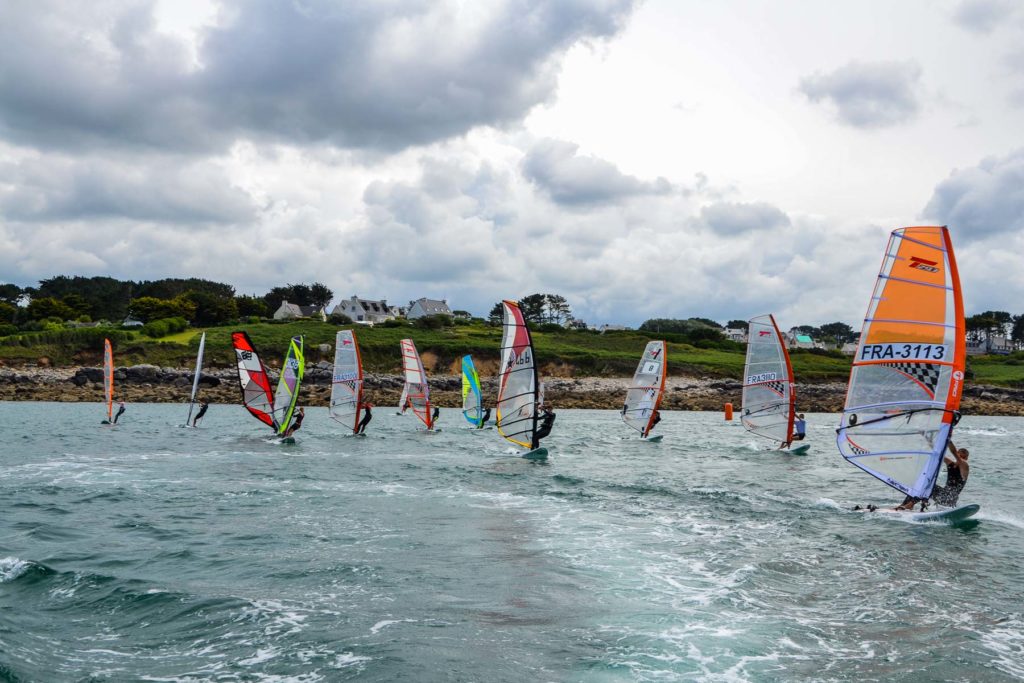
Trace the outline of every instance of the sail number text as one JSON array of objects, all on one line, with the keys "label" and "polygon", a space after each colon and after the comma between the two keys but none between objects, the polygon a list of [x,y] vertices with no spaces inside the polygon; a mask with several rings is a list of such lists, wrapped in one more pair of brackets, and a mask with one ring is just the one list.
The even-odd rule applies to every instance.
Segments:
[{"label": "sail number text", "polygon": [[777,380],[777,373],[773,372],[767,372],[758,374],[747,376],[747,385]]},{"label": "sail number text", "polygon": [[949,358],[948,345],[936,344],[909,344],[889,343],[887,344],[866,344],[861,347],[859,360],[865,361],[872,360],[943,360]]}]

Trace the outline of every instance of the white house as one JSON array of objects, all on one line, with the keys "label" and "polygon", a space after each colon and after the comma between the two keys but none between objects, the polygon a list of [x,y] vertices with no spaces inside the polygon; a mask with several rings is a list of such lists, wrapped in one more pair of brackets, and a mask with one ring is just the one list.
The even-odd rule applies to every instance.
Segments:
[{"label": "white house", "polygon": [[361,299],[354,295],[348,299],[343,299],[332,309],[331,314],[348,316],[353,322],[370,323],[378,323],[396,318],[391,306],[387,304],[386,300],[371,300]]},{"label": "white house", "polygon": [[786,342],[788,348],[793,349],[801,349],[824,348],[823,344],[814,340],[808,335],[791,329],[789,332],[784,334]]},{"label": "white house", "polygon": [[987,339],[973,340],[968,337],[966,350],[969,355],[975,355],[994,354],[1005,355],[1011,353],[1015,350],[1014,342],[1004,336],[995,335]]},{"label": "white house", "polygon": [[430,315],[451,315],[452,312],[448,305],[446,300],[434,300],[426,298],[422,298],[410,302],[406,317],[410,319],[414,319]]},{"label": "white house", "polygon": [[326,320],[326,316],[323,307],[313,306],[301,306],[296,304],[292,304],[284,300],[281,305],[273,314],[273,319],[277,320],[303,318],[317,318],[321,320]]},{"label": "white house", "polygon": [[730,328],[728,327],[724,329],[724,333],[727,339],[741,343],[746,343],[748,338],[747,335],[747,331],[741,328]]}]

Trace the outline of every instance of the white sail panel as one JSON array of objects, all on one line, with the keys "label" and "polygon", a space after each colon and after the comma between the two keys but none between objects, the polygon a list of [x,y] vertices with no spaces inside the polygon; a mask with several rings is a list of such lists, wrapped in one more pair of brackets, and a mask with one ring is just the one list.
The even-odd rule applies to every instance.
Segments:
[{"label": "white sail panel", "polygon": [[837,444],[845,459],[907,495],[923,498],[930,496],[959,407],[963,385],[966,351],[962,294],[950,237],[946,227],[905,227],[892,233],[866,316],[853,366]]},{"label": "white sail panel", "polygon": [[363,376],[360,353],[354,332],[350,330],[343,330],[336,333],[336,340],[329,413],[331,418],[357,433],[360,420],[362,407]]},{"label": "white sail panel", "polygon": [[103,372],[104,384],[104,397],[108,421],[112,420],[113,395],[114,389],[114,368],[112,350],[112,346],[109,339],[104,339],[104,368]]},{"label": "white sail panel", "polygon": [[496,407],[496,423],[499,433],[508,440],[526,448],[534,448],[534,436],[537,430],[538,384],[531,336],[522,313],[517,303],[506,300],[503,304],[503,330],[499,392]]},{"label": "white sail panel", "polygon": [[783,443],[792,441],[795,397],[792,367],[784,341],[773,316],[769,314],[755,317],[749,321],[747,350],[742,393],[741,421],[744,427],[752,433]]},{"label": "white sail panel", "polygon": [[646,346],[627,392],[621,415],[626,424],[639,432],[643,436],[647,436],[652,426],[652,421],[663,397],[666,374],[666,346],[664,341],[650,341]]},{"label": "white sail panel", "polygon": [[186,425],[191,424],[191,418],[198,390],[199,382],[203,365],[203,357],[204,353],[206,332],[203,332],[199,344],[196,361],[188,415],[186,421]]},{"label": "white sail panel", "polygon": [[405,388],[404,392],[409,405],[417,416],[428,429],[432,429],[433,425],[427,378],[422,362],[414,343],[411,339],[403,339],[400,343],[403,360],[403,367],[405,378]]}]

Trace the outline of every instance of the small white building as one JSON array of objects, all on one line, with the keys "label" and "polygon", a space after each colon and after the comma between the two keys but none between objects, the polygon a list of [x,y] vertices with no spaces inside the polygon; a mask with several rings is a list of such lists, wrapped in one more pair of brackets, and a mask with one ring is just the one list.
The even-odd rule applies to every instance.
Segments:
[{"label": "small white building", "polygon": [[415,301],[411,301],[406,315],[407,319],[416,319],[424,316],[433,315],[452,315],[452,312],[448,305],[446,300],[434,300],[426,298],[421,298]]},{"label": "small white building", "polygon": [[313,306],[302,306],[290,303],[285,300],[277,310],[273,313],[273,319],[278,320],[304,318],[315,318],[325,322],[326,316],[323,307]]},{"label": "small white building", "polygon": [[740,328],[730,328],[728,327],[724,329],[724,333],[727,339],[741,343],[746,343],[748,339],[747,330]]},{"label": "small white building", "polygon": [[810,335],[792,330],[784,335],[786,344],[789,349],[803,349],[824,348],[824,345],[814,340]]},{"label": "small white building", "polygon": [[397,316],[393,313],[393,307],[389,306],[385,300],[371,300],[361,299],[354,295],[348,299],[341,300],[331,311],[331,315],[346,315],[354,322],[361,323],[378,323],[393,319]]},{"label": "small white building", "polygon": [[122,323],[122,327],[141,327],[145,324],[139,320],[129,316],[130,317],[126,317]]},{"label": "small white building", "polygon": [[991,354],[1006,355],[1013,352],[1015,348],[1014,342],[1004,336],[997,335],[986,339],[981,339],[976,341],[969,338],[967,340],[966,352],[970,355],[980,355]]},{"label": "small white building", "polygon": [[604,324],[600,326],[599,331],[602,333],[609,331],[626,331],[630,329],[628,326],[616,324]]}]

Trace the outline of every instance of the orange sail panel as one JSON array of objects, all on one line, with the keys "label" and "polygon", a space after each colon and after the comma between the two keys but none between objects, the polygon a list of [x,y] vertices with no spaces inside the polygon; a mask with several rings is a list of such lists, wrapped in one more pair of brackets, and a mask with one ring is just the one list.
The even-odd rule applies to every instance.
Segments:
[{"label": "orange sail panel", "polygon": [[411,339],[403,339],[400,343],[403,361],[403,367],[405,378],[405,387],[404,394],[409,405],[428,430],[433,428],[433,421],[429,396],[429,388],[422,362],[414,343]]},{"label": "orange sail panel", "polygon": [[243,403],[249,412],[260,421],[272,427],[276,427],[273,415],[274,398],[267,372],[246,332],[233,332],[232,337],[233,345],[236,352],[238,373],[243,399]]},{"label": "orange sail panel", "polygon": [[908,495],[923,498],[930,497],[961,400],[966,356],[965,327],[961,288],[951,241],[947,227],[909,227],[893,231],[868,309],[852,368],[844,412],[837,439],[840,452],[851,463]]}]

